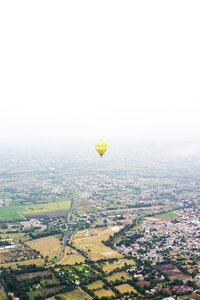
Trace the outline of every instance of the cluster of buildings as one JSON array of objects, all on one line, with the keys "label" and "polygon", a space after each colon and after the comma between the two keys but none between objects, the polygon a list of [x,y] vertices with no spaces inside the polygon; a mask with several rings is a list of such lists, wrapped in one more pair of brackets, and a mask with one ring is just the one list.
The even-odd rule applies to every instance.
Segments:
[{"label": "cluster of buildings", "polygon": [[159,214],[157,218],[152,217],[143,219],[138,228],[127,231],[123,239],[115,245],[119,252],[123,253],[124,255],[131,256],[138,260],[149,262],[153,265],[167,261],[179,262],[179,264],[189,272],[196,270],[196,272],[200,272],[198,263],[200,259],[200,211],[192,209],[184,209],[177,211],[177,216],[170,219],[159,219]]},{"label": "cluster of buildings", "polygon": [[28,221],[21,221],[20,223],[25,229],[36,228],[42,230],[44,230],[46,227],[40,220],[36,219],[32,219]]}]

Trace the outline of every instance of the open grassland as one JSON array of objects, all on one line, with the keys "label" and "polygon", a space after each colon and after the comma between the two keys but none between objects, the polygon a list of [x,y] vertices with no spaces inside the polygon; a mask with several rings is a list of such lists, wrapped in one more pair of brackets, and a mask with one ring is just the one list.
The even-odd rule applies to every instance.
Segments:
[{"label": "open grassland", "polygon": [[44,257],[47,256],[51,259],[58,256],[61,250],[61,243],[57,237],[53,236],[49,236],[47,237],[41,238],[29,241],[25,243],[26,245],[35,250],[40,252]]},{"label": "open grassland", "polygon": [[79,288],[76,289],[72,291],[57,295],[59,296],[59,299],[66,300],[87,300],[92,299],[91,297],[82,290]]},{"label": "open grassland", "polygon": [[171,219],[179,217],[176,213],[176,212],[171,211],[169,212],[168,212],[156,215],[154,216],[158,219],[165,220],[171,220]]},{"label": "open grassland", "polygon": [[70,206],[70,200],[62,200],[64,201],[60,201],[45,203],[37,204],[23,205],[4,207],[0,207],[0,221],[8,221],[25,220],[26,216],[33,215],[39,215],[52,212],[61,211],[65,211],[69,210]]},{"label": "open grassland", "polygon": [[79,231],[72,236],[71,241],[76,248],[81,250],[85,252],[91,260],[96,261],[100,259],[111,258],[122,258],[123,256],[109,247],[105,246],[102,242],[108,240],[109,236],[113,235],[114,233],[120,229],[120,227],[110,227],[108,228],[98,228]]},{"label": "open grassland", "polygon": [[81,255],[77,253],[77,251],[67,246],[65,249],[64,255],[62,259],[59,262],[59,264],[64,265],[73,265],[77,263],[81,263],[85,261],[85,258]]},{"label": "open grassland", "polygon": [[25,216],[22,215],[23,207],[24,206],[12,206],[8,207],[0,207],[0,221],[11,221],[24,220],[26,219]]},{"label": "open grassland", "polygon": [[102,289],[95,291],[95,295],[100,298],[104,297],[111,298],[111,297],[116,295],[115,294],[111,289],[107,290],[105,289]]},{"label": "open grassland", "polygon": [[61,210],[68,210],[70,207],[70,201],[68,200],[62,200],[64,201],[59,201],[46,203],[38,204],[27,205],[24,210],[23,213],[27,215],[30,214],[40,214],[44,212],[47,212]]},{"label": "open grassland", "polygon": [[115,282],[117,280],[121,280],[125,282],[126,281],[129,279],[131,279],[129,275],[125,272],[119,272],[112,274],[113,275],[107,277],[106,280],[110,282]]},{"label": "open grassland", "polygon": [[44,265],[44,261],[41,259],[28,259],[30,260],[26,260],[17,262],[13,262],[0,264],[0,267],[3,268],[7,268],[11,267],[12,269],[16,269],[20,266],[25,265],[29,265],[34,264],[38,266],[42,266]]},{"label": "open grassland", "polygon": [[104,282],[100,280],[98,280],[94,282],[88,285],[87,284],[87,288],[91,290],[95,290],[102,289],[104,284]]},{"label": "open grassland", "polygon": [[122,284],[114,287],[122,294],[126,293],[127,292],[133,292],[137,293],[137,292],[131,285],[127,284]]},{"label": "open grassland", "polygon": [[99,265],[103,270],[104,272],[108,274],[114,270],[116,270],[116,269],[124,267],[126,265],[133,266],[135,265],[135,261],[132,259],[128,260],[130,259],[119,259],[121,260],[117,260],[112,262],[108,262],[100,263]]}]

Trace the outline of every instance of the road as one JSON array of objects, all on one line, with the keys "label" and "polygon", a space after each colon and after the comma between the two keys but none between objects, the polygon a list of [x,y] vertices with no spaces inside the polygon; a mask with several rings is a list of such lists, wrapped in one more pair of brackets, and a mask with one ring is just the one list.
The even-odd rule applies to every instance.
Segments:
[{"label": "road", "polygon": [[[70,210],[66,218],[66,224],[65,222],[66,228],[66,230],[65,230],[62,242],[62,246],[61,251],[59,256],[56,260],[55,263],[59,262],[63,257],[64,255],[66,245],[69,238],[72,233],[73,229],[73,224],[76,218],[77,212],[77,203],[80,195],[80,191],[78,185],[71,181],[71,186],[73,187],[74,191],[74,195],[72,201]],[[51,168],[40,162],[36,162],[44,168],[46,168],[47,171],[55,174],[56,176],[62,178],[60,179],[64,179],[64,178],[63,174],[56,170],[52,170]],[[27,161],[20,165],[9,169],[1,173],[0,172],[0,176],[9,174],[9,172],[24,166],[29,163],[31,162],[29,161]],[[0,288],[1,290],[1,285]]]},{"label": "road", "polygon": [[[66,218],[66,224],[65,222],[66,229],[64,233],[63,239],[62,242],[62,246],[60,254],[56,260],[55,263],[59,262],[62,258],[63,258],[67,242],[69,239],[72,233],[73,229],[73,224],[76,218],[77,212],[77,205],[79,198],[80,194],[80,190],[78,186],[78,185],[71,181],[70,180],[72,186],[74,190],[74,195],[72,201],[71,207],[69,212]],[[41,163],[39,164],[44,167],[49,171],[55,174],[61,178],[63,179],[65,178],[62,173],[58,172],[56,171],[58,170],[53,170],[47,166]]]},{"label": "road", "polygon": [[66,229],[63,238],[62,242],[62,246],[61,251],[59,256],[56,260],[55,263],[59,262],[63,257],[64,255],[66,245],[72,233],[73,229],[73,224],[76,218],[77,214],[77,204],[80,196],[80,192],[79,188],[76,184],[72,182],[72,186],[74,187],[74,194],[70,210],[66,219]]}]

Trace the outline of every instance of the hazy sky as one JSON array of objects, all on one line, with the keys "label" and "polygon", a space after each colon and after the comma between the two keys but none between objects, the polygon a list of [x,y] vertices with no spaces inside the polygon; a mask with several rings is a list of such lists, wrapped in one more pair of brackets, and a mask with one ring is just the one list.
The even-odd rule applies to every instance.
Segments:
[{"label": "hazy sky", "polygon": [[126,137],[131,138],[158,137],[162,136],[167,138],[188,136],[196,138],[200,136],[200,1],[178,1],[174,0],[160,1],[103,1],[49,1],[14,1],[0,1],[0,137],[12,138],[31,137],[48,138],[60,137],[66,138],[91,137],[97,138]]}]

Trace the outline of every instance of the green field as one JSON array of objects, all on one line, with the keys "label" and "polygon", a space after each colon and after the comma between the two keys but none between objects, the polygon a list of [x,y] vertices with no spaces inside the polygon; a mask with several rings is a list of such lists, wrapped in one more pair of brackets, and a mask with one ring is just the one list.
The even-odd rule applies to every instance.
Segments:
[{"label": "green field", "polygon": [[48,212],[52,212],[62,210],[68,210],[70,207],[70,201],[68,200],[63,200],[61,201],[52,202],[46,203],[36,204],[24,205],[5,207],[0,207],[0,221],[7,221],[24,220],[26,219],[25,215],[38,214],[40,214]]},{"label": "green field", "polygon": [[155,215],[156,218],[161,219],[169,219],[178,217],[178,216],[175,212],[171,211],[169,212],[168,212],[160,214]]},{"label": "green field", "polygon": [[26,218],[22,215],[23,207],[24,206],[12,206],[10,207],[1,207],[0,210],[0,221],[10,221],[21,220],[25,220]]}]

